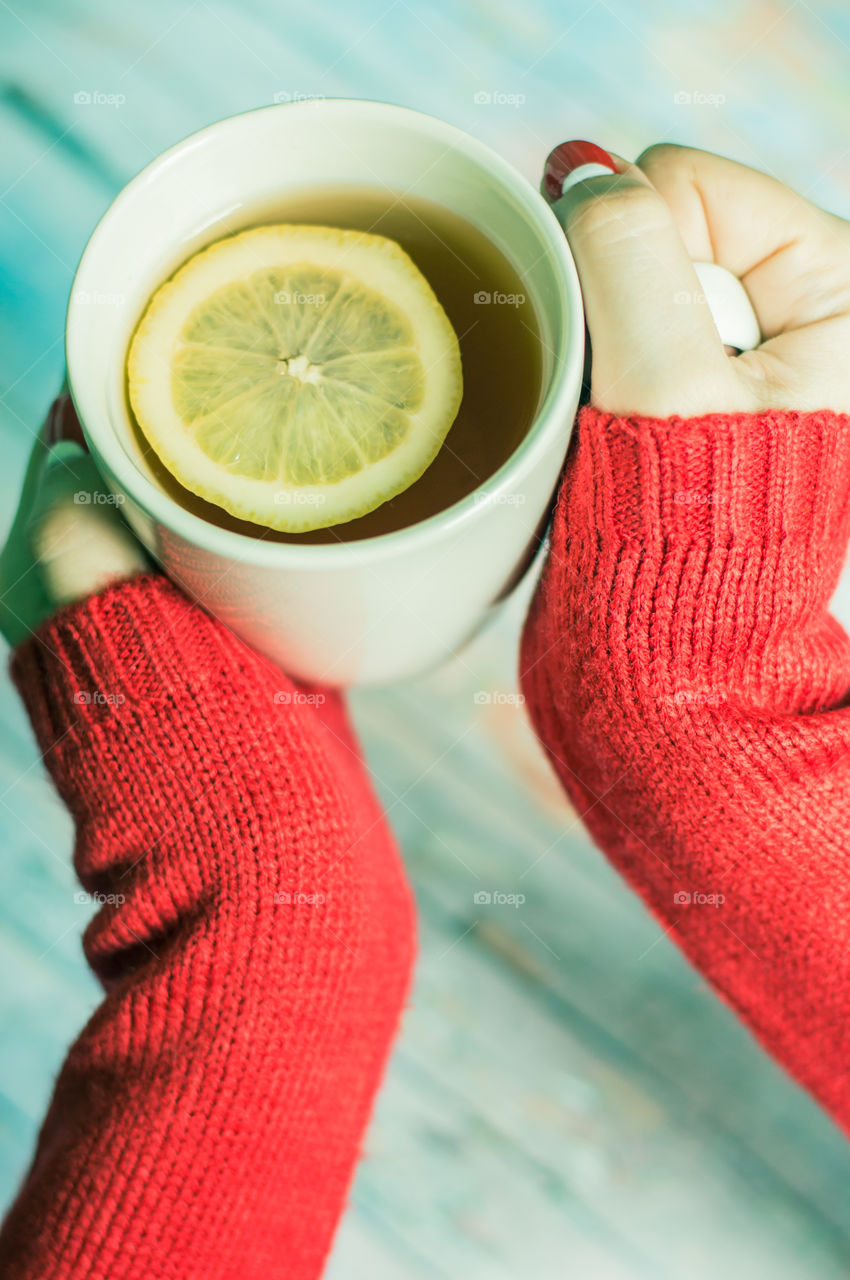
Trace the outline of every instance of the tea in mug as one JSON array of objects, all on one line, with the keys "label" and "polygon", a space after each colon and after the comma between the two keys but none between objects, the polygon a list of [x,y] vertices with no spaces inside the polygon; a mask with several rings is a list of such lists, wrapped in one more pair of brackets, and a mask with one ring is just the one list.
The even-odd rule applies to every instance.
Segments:
[{"label": "tea in mug", "polygon": [[[187,510],[220,527],[268,540],[297,543],[327,543],[356,540],[396,531],[440,513],[484,484],[513,453],[529,429],[538,408],[542,384],[542,338],[534,306],[511,262],[480,228],[431,200],[375,188],[326,187],[288,195],[266,206],[255,208],[243,223],[255,228],[334,229],[384,236],[399,245],[431,287],[443,316],[426,315],[439,339],[446,317],[457,342],[446,346],[447,376],[439,390],[451,423],[434,458],[417,480],[358,517],[294,533],[240,518],[181,483],[151,443],[139,422],[134,420],[137,442],[162,489]],[[222,402],[204,429],[215,434],[212,443],[226,454],[230,423],[244,431],[246,414],[262,415],[263,400],[240,398],[238,380],[219,396]],[[224,380],[216,370],[233,370],[229,353],[217,351],[214,343],[186,371],[181,387],[193,388],[193,378],[204,379],[205,396],[214,399]],[[281,350],[282,370],[309,382],[312,367],[304,357]],[[238,311],[251,309],[252,299],[242,293],[219,319],[230,326],[243,320]],[[150,373],[151,405],[167,392],[167,371]],[[236,372],[249,383],[254,355],[246,351],[238,357]],[[355,381],[363,364],[343,356],[338,368]],[[396,386],[406,371],[396,363],[377,366]],[[451,345],[458,354],[463,384],[451,385]],[[305,479],[305,496],[311,492],[310,458],[298,462]],[[296,429],[296,442],[304,455],[310,455],[311,441]],[[333,458],[316,461],[317,474],[333,473]],[[303,293],[310,306],[321,307],[320,294]],[[231,229],[222,224],[221,236],[210,239],[226,244]],[[359,314],[354,308],[345,323],[356,326]],[[243,247],[232,245],[233,253],[251,250],[248,237]],[[206,274],[214,280],[215,261],[210,257]],[[284,308],[292,291],[280,293]],[[414,289],[412,307],[420,305]],[[385,430],[395,427],[390,415]],[[350,447],[359,447],[356,433]]]}]

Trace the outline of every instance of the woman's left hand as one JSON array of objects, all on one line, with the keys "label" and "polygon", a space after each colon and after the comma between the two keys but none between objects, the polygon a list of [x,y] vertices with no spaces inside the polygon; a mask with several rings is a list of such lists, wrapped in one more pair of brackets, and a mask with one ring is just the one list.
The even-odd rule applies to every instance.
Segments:
[{"label": "woman's left hand", "polygon": [[37,439],[27,468],[18,509],[0,559],[0,632],[11,646],[17,646],[42,622],[63,605],[99,591],[109,583],[151,568],[143,551],[121,516],[117,498],[106,487],[92,459],[79,442],[82,437],[70,397],[65,391],[52,404],[44,428]]}]

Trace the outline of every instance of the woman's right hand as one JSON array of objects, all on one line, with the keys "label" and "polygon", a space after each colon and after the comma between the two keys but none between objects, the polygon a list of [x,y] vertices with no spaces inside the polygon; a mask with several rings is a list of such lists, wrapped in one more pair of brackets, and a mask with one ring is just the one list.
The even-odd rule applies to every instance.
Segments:
[{"label": "woman's right hand", "polygon": [[[592,345],[591,403],[581,408],[551,527],[548,557],[525,625],[520,660],[522,688],[536,733],[591,836],[693,963],[771,1052],[850,1131],[850,639],[828,611],[850,540],[850,226],[762,174],[704,152],[654,147],[622,172],[577,182],[558,204],[581,276]],[[744,280],[765,337],[758,349],[728,357],[699,288],[691,259],[716,261]]]},{"label": "woman's right hand", "polygon": [[[850,223],[814,205],[776,179],[716,154],[662,143],[647,149],[634,164],[613,155],[618,172],[576,182],[555,205],[578,267],[592,348],[591,404],[619,415],[641,414],[656,417],[777,409],[850,411]],[[730,357],[724,352],[693,266],[693,261],[716,262],[741,279],[754,306],[764,340],[758,348]]]}]

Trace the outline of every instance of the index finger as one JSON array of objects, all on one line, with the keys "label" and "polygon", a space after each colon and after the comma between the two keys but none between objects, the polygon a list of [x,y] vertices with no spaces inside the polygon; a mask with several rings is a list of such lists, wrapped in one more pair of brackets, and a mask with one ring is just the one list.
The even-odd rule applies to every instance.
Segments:
[{"label": "index finger", "polygon": [[735,161],[702,150],[664,143],[647,148],[635,162],[668,204],[691,259],[719,263],[741,279],[754,306],[764,339],[850,310],[850,223],[818,207],[776,178]]}]

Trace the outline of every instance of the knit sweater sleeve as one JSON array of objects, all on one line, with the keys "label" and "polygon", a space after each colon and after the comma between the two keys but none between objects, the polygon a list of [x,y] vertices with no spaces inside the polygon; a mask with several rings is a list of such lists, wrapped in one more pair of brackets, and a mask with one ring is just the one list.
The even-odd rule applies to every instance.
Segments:
[{"label": "knit sweater sleeve", "polygon": [[850,641],[829,610],[850,535],[850,416],[826,411],[702,416],[686,419],[620,418],[589,407],[582,409],[557,505],[548,562],[525,627],[520,676],[536,729],[566,790],[594,838],[696,966],[735,1008],[766,1047],[850,1130]]},{"label": "knit sweater sleeve", "polygon": [[295,685],[157,575],[142,575],[61,611],[15,653],[13,669],[53,780],[78,824],[74,863],[83,886],[100,904],[83,940],[86,957],[108,992],[64,1061],[28,1176],[0,1234],[0,1270],[6,1280],[275,1280],[313,1280],[321,1273],[408,984],[413,944],[412,904],[400,863],[338,698]]}]

